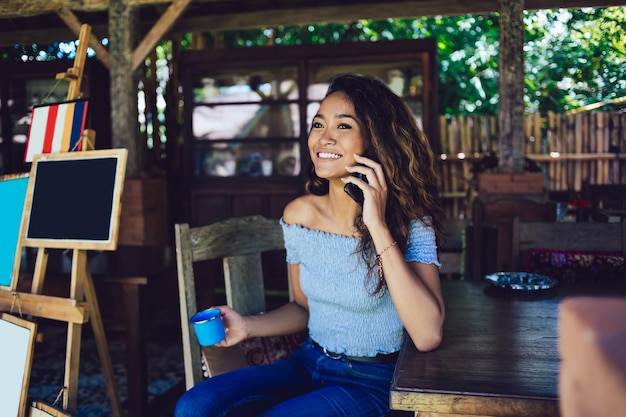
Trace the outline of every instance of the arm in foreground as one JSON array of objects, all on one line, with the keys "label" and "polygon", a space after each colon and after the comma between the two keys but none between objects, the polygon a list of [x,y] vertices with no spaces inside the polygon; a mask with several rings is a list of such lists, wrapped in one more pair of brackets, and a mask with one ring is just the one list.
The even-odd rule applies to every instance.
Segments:
[{"label": "arm in foreground", "polygon": [[[438,347],[442,340],[445,315],[445,309],[437,265],[417,262],[407,262],[402,252],[397,245],[390,247],[381,255],[381,259],[387,286],[397,311],[402,322],[417,349],[421,351],[429,351]],[[372,235],[378,253],[394,240],[388,228],[381,225],[381,227],[369,229],[374,231]]]}]

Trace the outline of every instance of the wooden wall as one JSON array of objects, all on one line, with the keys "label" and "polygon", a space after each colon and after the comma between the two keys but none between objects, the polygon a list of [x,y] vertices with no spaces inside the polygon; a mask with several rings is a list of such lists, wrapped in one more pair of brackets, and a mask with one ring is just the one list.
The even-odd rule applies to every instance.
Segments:
[{"label": "wooden wall", "polygon": [[[524,136],[526,161],[527,166],[536,165],[544,173],[547,191],[557,194],[576,195],[583,191],[585,184],[626,184],[626,113],[618,111],[601,111],[570,114],[550,114],[543,116],[537,113],[526,115]],[[441,138],[443,189],[449,217],[457,217],[462,214],[469,216],[468,207],[476,188],[476,179],[472,168],[479,167],[482,171],[494,168],[489,155],[497,155],[498,125],[497,116],[440,116],[440,134]]]}]

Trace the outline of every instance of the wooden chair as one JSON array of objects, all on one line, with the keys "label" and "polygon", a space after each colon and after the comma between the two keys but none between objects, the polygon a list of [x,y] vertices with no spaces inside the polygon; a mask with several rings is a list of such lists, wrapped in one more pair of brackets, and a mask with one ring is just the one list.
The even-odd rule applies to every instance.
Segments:
[{"label": "wooden chair", "polygon": [[[196,278],[194,274],[194,264],[203,261],[218,259],[223,259],[224,279],[227,305],[244,315],[263,313],[266,310],[262,258],[262,253],[271,251],[284,250],[284,241],[281,227],[278,220],[272,220],[259,216],[232,218],[206,226],[190,228],[188,224],[175,224],[176,257],[179,292],[186,390],[190,388],[205,377],[210,377],[251,364],[249,349],[257,349],[275,346],[281,347],[281,354],[291,354],[304,338],[305,334],[262,339],[274,339],[273,343],[257,340],[251,340],[231,348],[200,347],[190,323],[189,318],[199,310],[196,295]],[[269,362],[280,358],[262,351],[260,354]]]},{"label": "wooden chair", "polygon": [[584,222],[580,223],[556,222],[523,222],[518,215],[513,218],[513,235],[511,256],[513,260],[512,271],[521,270],[522,262],[527,251],[534,249],[560,250],[567,251],[579,251],[597,253],[620,253],[626,256],[626,223],[604,223]]},{"label": "wooden chair", "polygon": [[517,216],[523,221],[533,221],[538,222],[554,220],[556,213],[556,209],[553,204],[526,198],[508,197],[484,201],[480,197],[474,200],[472,208],[472,221],[471,232],[468,236],[465,270],[468,278],[479,280],[487,273],[511,270],[511,244],[512,234],[511,230],[513,218]]}]

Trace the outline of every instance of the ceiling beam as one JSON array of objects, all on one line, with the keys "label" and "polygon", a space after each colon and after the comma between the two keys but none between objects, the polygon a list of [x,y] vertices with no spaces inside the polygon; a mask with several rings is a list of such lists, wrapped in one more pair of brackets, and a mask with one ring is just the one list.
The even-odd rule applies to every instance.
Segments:
[{"label": "ceiling beam", "polygon": [[[321,6],[313,9],[339,9],[346,7],[360,9],[367,6],[372,9],[393,10],[405,8],[422,10],[424,15],[473,14],[492,12],[498,10],[498,0],[451,1],[437,0],[389,1],[382,2],[364,2],[360,4],[345,5],[333,7]],[[100,12],[109,10],[109,0],[1,0],[0,5],[0,18],[16,18],[51,13],[60,8],[83,12]],[[577,8],[584,7],[605,7],[625,5],[626,1],[622,0],[526,0],[525,9]],[[129,7],[138,7],[170,3],[172,0],[127,0]],[[222,2],[230,0],[193,0],[194,3],[211,2]],[[287,10],[299,8],[295,2],[294,7]],[[387,14],[383,12],[379,14]]]},{"label": "ceiling beam", "polygon": [[[424,16],[491,13],[497,10],[498,0],[453,1],[439,0],[388,1],[376,3],[368,3],[331,6],[303,7],[277,11],[275,9],[257,12],[249,12],[185,17],[183,14],[170,29],[172,33],[198,32],[312,24],[346,22],[361,19],[381,20],[388,18],[406,18]],[[26,2],[22,0],[1,0],[0,5],[0,26],[2,22],[2,17],[6,17],[9,10],[14,11],[20,8],[33,12],[49,8],[49,13],[56,13],[61,4],[71,3],[75,10],[86,8],[90,11],[98,11],[104,6],[108,6],[108,0],[33,0]],[[57,41],[70,41],[76,39],[76,35],[66,27],[5,32],[0,31],[0,47],[46,43],[53,39]],[[626,0],[525,0],[525,8],[529,10],[559,8],[606,7],[626,5]],[[108,26],[86,21],[84,23],[91,24],[94,32],[99,33],[101,38],[108,37]],[[141,6],[152,4],[171,3],[171,0],[127,0]],[[145,27],[140,33],[147,33],[156,22],[141,22]],[[196,3],[206,0],[192,0]]]},{"label": "ceiling beam", "polygon": [[[16,18],[56,12],[59,7],[81,12],[100,12],[109,10],[109,0],[30,0],[26,1],[22,0],[2,0],[0,3],[0,18]],[[137,7],[171,3],[171,0],[127,0],[129,7]],[[192,0],[197,3],[223,1],[230,1],[228,0]]]},{"label": "ceiling beam", "polygon": [[185,10],[191,1],[192,0],[174,0],[168,8],[150,30],[133,52],[131,59],[131,67],[133,71],[136,70],[145,59],[154,49],[158,42],[163,39],[168,30],[172,27],[178,18]]},{"label": "ceiling beam", "polygon": [[[332,23],[347,22],[362,19],[381,20],[389,18],[406,18],[445,15],[447,16],[469,14],[486,14],[495,12],[499,10],[498,0],[450,1],[440,0],[390,1],[385,2],[313,7],[315,6],[293,8],[279,13],[275,10],[268,10],[215,15],[191,16],[180,20],[173,30],[177,33],[227,30],[234,29],[247,29],[263,27],[289,26],[322,23]],[[527,0],[525,4],[527,10],[559,8],[604,7],[622,5],[626,5],[626,0]]]},{"label": "ceiling beam", "polygon": [[[97,37],[93,33],[90,27],[88,46],[94,50],[97,58],[101,61],[106,68],[110,68],[110,57],[107,49],[102,45]],[[56,11],[57,14],[77,37],[80,35],[83,23],[79,21],[75,14],[66,9],[60,9]]]}]

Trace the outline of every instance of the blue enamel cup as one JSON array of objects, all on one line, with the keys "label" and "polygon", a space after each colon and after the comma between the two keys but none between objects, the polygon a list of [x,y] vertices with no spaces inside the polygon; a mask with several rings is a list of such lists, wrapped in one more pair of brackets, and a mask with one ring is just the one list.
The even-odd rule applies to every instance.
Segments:
[{"label": "blue enamel cup", "polygon": [[198,340],[201,346],[210,346],[219,342],[225,338],[225,331],[220,314],[220,310],[216,308],[211,308],[199,312],[192,316],[190,320],[194,328]]}]

